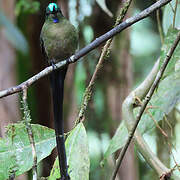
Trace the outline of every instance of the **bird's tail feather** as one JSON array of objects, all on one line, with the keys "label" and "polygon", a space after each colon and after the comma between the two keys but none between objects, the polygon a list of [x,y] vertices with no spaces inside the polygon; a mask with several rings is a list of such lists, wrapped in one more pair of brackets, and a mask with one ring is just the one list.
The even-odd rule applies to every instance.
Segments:
[{"label": "bird's tail feather", "polygon": [[63,68],[65,69],[55,70],[51,73],[50,78],[52,90],[53,102],[54,118],[54,122],[56,137],[57,146],[59,161],[61,175],[61,179],[63,176],[63,178],[67,179],[68,175],[67,168],[68,170],[67,163],[65,147],[64,132],[63,112],[63,105],[64,87],[64,81],[67,70],[67,68]]}]

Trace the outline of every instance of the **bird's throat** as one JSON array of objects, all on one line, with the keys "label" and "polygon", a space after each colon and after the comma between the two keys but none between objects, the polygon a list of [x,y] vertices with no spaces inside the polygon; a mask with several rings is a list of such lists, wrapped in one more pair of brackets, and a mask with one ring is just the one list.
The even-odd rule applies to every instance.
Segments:
[{"label": "bird's throat", "polygon": [[52,18],[54,23],[58,23],[59,21],[59,19],[57,15],[54,15]]},{"label": "bird's throat", "polygon": [[54,23],[58,23],[59,21],[58,17],[53,17],[53,21]]}]

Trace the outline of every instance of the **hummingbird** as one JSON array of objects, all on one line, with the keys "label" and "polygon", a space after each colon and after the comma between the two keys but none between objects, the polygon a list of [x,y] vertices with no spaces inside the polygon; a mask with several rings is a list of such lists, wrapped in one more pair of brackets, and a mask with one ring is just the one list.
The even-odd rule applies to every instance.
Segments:
[{"label": "hummingbird", "polygon": [[[40,38],[41,45],[42,51],[49,65],[55,66],[55,63],[57,63],[68,58],[75,53],[78,45],[78,33],[76,29],[63,15],[59,7],[56,3],[51,3],[46,7],[45,21],[41,31]],[[63,112],[63,108],[64,86],[64,82],[67,70],[67,66],[61,69],[55,70],[50,74],[50,81],[52,93],[53,102],[54,122],[55,132],[56,136],[57,148],[61,177],[60,180],[69,180],[70,178],[68,172],[68,168],[65,147],[64,131]]]}]

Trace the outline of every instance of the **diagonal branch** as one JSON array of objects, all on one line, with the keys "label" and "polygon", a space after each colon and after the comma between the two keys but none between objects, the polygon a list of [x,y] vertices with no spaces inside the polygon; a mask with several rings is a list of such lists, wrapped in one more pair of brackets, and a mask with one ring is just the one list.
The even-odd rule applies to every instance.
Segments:
[{"label": "diagonal branch", "polygon": [[[128,147],[133,137],[134,137],[139,150],[146,160],[151,167],[155,169],[155,170],[161,178],[163,175],[163,179],[169,179],[170,176],[171,178],[171,171],[152,153],[150,149],[146,143],[143,139],[140,133],[136,129],[144,112],[146,107],[159,83],[160,79],[161,79],[166,68],[178,44],[180,40],[180,32],[179,32],[172,46],[167,54],[163,64],[162,65],[157,73],[158,68],[159,60],[157,62],[154,67],[152,71],[143,83],[128,96],[125,100],[123,104],[123,115],[125,122],[126,120],[127,127],[129,131],[129,136],[127,141],[121,152],[119,157],[117,161],[117,164],[113,173],[112,180],[114,180],[121,164]],[[144,101],[136,118],[135,122],[134,123],[133,106],[135,102],[135,97],[133,96],[137,96],[141,99],[143,99],[145,95],[146,96]]]},{"label": "diagonal branch", "polygon": [[[113,38],[112,38],[108,40],[104,46],[101,53],[97,64],[95,70],[89,83],[86,89],[83,97],[83,101],[82,101],[80,110],[77,118],[75,124],[76,125],[84,119],[84,115],[87,108],[87,107],[92,95],[92,89],[95,82],[95,80],[100,70],[101,69],[106,56],[107,55],[109,54],[111,43],[112,45]],[[132,1],[133,0],[127,0],[123,5],[123,6],[120,10],[120,12],[117,18],[114,26],[116,26],[123,21],[123,19],[125,16],[130,5]]]},{"label": "diagonal branch", "polygon": [[[55,69],[61,68],[66,65],[72,63],[76,62],[79,59],[87,54],[91,51],[96,48],[100,45],[130,26],[139,21],[147,17],[153,12],[170,2],[171,0],[159,0],[159,1],[155,3],[149,7],[144,10],[140,13],[132,17],[127,19],[123,22],[103,35],[96,39],[88,45],[87,46],[83,48],[68,59],[67,59],[56,64],[56,68]],[[43,77],[49,74],[53,71],[53,68],[51,67],[47,67],[42,71],[29,79],[26,81],[17,86],[12,87],[2,91],[0,91],[0,98],[16,93],[20,92],[21,91],[26,87],[28,88],[30,86],[38,80]]]}]

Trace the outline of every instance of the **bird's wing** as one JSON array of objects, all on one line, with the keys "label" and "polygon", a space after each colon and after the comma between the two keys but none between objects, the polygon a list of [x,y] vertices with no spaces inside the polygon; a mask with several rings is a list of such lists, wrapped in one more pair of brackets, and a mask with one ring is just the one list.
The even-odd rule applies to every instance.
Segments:
[{"label": "bird's wing", "polygon": [[48,56],[45,49],[44,44],[44,42],[41,35],[40,36],[40,45],[41,51],[44,57],[46,62],[48,62]]}]

